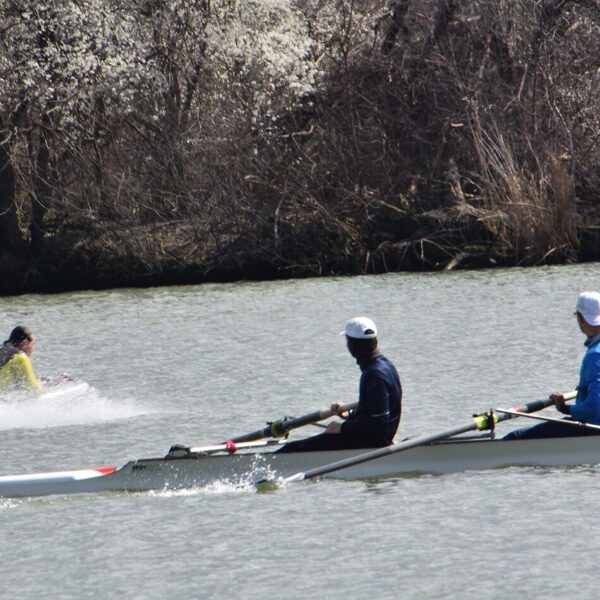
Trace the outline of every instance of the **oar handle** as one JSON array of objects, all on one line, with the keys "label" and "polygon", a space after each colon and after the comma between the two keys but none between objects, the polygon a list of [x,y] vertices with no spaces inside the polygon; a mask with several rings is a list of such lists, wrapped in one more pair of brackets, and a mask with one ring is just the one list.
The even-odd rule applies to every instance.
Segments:
[{"label": "oar handle", "polygon": [[[497,416],[496,422],[498,422],[513,418],[518,417],[519,413],[526,414],[538,411],[548,407],[554,405],[554,401],[551,397],[545,398],[547,399],[533,401],[521,407],[514,407],[511,412],[504,412]],[[577,394],[576,390],[562,394],[565,400],[570,400],[575,398]]]},{"label": "oar handle", "polygon": [[506,413],[518,418],[519,416],[531,419],[547,422],[558,423],[562,425],[587,429],[591,429],[600,430],[600,425],[590,423],[582,421],[578,421],[569,419],[544,416],[524,413],[509,409],[496,408],[496,412]]},{"label": "oar handle", "polygon": [[338,407],[340,408],[336,412],[328,408],[317,411],[298,417],[285,420],[274,421],[270,423],[265,427],[259,430],[233,438],[229,441],[236,443],[256,440],[267,437],[282,437],[290,430],[323,420],[350,410],[357,408],[359,402],[355,402]]}]

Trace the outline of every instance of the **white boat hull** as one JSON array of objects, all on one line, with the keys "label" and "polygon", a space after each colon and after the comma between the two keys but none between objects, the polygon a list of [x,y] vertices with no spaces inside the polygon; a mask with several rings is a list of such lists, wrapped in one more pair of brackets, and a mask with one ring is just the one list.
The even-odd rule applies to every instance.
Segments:
[{"label": "white boat hull", "polygon": [[[0,497],[43,496],[57,494],[84,494],[112,491],[172,490],[206,486],[219,482],[237,485],[251,484],[259,480],[285,477],[366,452],[362,450],[279,454],[265,450],[240,452],[233,455],[222,453],[195,457],[142,459],[129,462],[120,468],[111,467],[10,476],[0,476]],[[558,467],[600,463],[600,436],[576,436],[568,438],[556,438],[536,440],[452,440],[413,448],[330,473],[327,477],[350,479],[370,479],[422,474],[441,474],[467,470],[479,470],[515,466]]]}]

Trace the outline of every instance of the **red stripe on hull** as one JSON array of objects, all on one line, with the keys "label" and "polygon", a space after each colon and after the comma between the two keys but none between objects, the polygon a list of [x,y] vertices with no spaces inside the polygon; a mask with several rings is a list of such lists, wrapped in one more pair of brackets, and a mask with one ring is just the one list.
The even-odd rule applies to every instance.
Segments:
[{"label": "red stripe on hull", "polygon": [[112,473],[117,470],[116,466],[106,466],[102,467],[94,468],[93,470],[97,471],[103,474],[108,474]]}]

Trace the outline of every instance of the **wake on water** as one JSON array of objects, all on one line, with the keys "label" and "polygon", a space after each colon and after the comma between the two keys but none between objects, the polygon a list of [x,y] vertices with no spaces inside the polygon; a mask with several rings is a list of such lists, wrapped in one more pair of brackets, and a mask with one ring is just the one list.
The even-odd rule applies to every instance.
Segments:
[{"label": "wake on water", "polygon": [[47,387],[38,399],[15,392],[0,394],[0,430],[27,428],[42,428],[103,422],[129,418],[147,414],[149,408],[121,401],[116,402],[102,395],[96,388],[81,380],[60,383]]}]

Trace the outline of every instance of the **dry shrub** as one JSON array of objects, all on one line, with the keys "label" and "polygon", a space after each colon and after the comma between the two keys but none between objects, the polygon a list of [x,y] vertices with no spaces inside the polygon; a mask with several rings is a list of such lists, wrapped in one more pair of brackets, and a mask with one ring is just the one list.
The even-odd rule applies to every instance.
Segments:
[{"label": "dry shrub", "polygon": [[479,163],[478,178],[481,204],[485,211],[484,219],[490,231],[494,234],[503,254],[511,253],[518,264],[527,265],[573,259],[577,240],[575,196],[573,178],[569,156],[558,152],[551,147],[546,149],[545,156],[528,161],[519,160],[506,131],[501,132],[494,125],[489,132],[476,126],[472,128],[474,147]]}]

